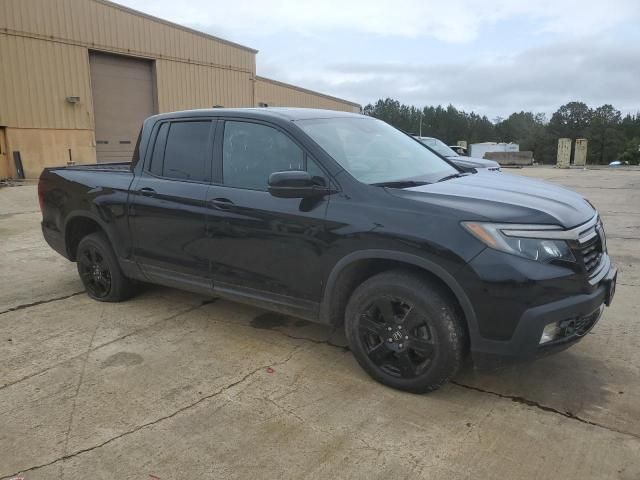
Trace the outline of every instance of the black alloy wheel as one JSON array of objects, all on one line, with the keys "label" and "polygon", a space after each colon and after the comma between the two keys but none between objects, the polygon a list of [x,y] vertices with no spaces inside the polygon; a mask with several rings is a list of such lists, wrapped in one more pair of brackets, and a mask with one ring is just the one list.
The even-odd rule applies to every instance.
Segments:
[{"label": "black alloy wheel", "polygon": [[421,313],[409,299],[387,296],[383,296],[366,305],[361,314],[358,324],[360,338],[366,349],[366,353],[373,363],[390,375],[407,379],[414,378],[425,371],[436,352],[437,346],[437,340],[430,328],[425,314]]},{"label": "black alloy wheel", "polygon": [[122,272],[116,256],[106,235],[100,232],[96,232],[88,235],[79,242],[76,254],[77,269],[82,282],[89,296],[96,300],[106,302],[118,302],[130,297],[135,291],[131,280],[124,276]]},{"label": "black alloy wheel", "polygon": [[83,250],[78,252],[78,259],[80,276],[87,290],[96,298],[103,298],[107,296],[111,289],[111,273],[108,266],[105,261],[103,254],[93,245],[87,245]]},{"label": "black alloy wheel", "polygon": [[380,273],[366,280],[354,290],[348,302],[345,313],[345,331],[351,351],[362,368],[375,380],[390,387],[417,393],[429,392],[438,389],[458,372],[468,351],[465,320],[452,294],[436,280],[416,271],[399,269]]}]

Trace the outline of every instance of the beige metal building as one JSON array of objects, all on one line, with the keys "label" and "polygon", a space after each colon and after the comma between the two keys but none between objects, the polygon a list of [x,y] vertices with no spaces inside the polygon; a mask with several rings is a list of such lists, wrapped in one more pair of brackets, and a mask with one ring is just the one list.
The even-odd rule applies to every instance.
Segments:
[{"label": "beige metal building", "polygon": [[335,97],[330,96],[285,83],[258,76],[257,75],[255,85],[256,98],[258,99],[258,106],[267,106],[271,107],[282,106],[294,106],[299,107],[328,109],[351,112],[360,112],[360,105]]},{"label": "beige metal building", "polygon": [[322,108],[359,112],[359,104],[256,76],[256,50],[174,24],[104,0],[0,0],[0,178],[17,177],[36,178],[44,166],[126,160],[130,158],[142,120],[151,114],[189,108],[267,106],[292,106]]}]

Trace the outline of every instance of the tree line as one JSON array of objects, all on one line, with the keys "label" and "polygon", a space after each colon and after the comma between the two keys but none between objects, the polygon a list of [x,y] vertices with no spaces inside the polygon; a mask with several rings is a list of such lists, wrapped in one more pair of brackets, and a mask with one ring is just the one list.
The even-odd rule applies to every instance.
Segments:
[{"label": "tree line", "polygon": [[588,152],[587,163],[592,164],[606,164],[615,160],[626,161],[635,165],[640,164],[640,113],[623,115],[609,103],[593,109],[583,102],[573,101],[563,105],[548,119],[544,113],[522,112],[513,113],[506,118],[496,118],[492,121],[476,113],[459,110],[452,106],[427,106],[422,109],[388,98],[379,100],[374,104],[368,104],[364,109],[364,114],[383,120],[408,133],[416,135],[422,130],[422,135],[438,138],[450,145],[465,139],[469,144],[489,141],[519,143],[521,151],[532,151],[535,160],[540,163],[555,163],[558,139],[564,137],[573,139],[584,138],[588,139]]}]

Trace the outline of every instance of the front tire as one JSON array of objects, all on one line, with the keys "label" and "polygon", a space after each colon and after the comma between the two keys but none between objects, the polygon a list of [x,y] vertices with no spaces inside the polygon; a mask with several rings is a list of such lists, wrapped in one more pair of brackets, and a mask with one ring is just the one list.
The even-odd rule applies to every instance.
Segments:
[{"label": "front tire", "polygon": [[407,271],[397,270],[376,275],[367,280],[353,292],[346,309],[345,328],[350,347],[357,361],[370,376],[379,382],[391,387],[417,393],[429,392],[439,388],[457,373],[463,363],[465,351],[465,331],[462,318],[450,296],[440,285],[421,276]]},{"label": "front tire", "polygon": [[79,275],[88,295],[93,299],[104,302],[120,302],[132,296],[133,292],[132,282],[123,275],[114,252],[106,236],[101,231],[85,236],[79,243],[76,258]]}]

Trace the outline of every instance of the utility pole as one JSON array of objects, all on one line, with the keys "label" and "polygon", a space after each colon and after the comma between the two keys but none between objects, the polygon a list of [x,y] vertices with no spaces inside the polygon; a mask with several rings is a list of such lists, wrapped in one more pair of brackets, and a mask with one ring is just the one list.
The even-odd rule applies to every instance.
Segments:
[{"label": "utility pole", "polygon": [[422,126],[423,110],[421,110],[420,113],[419,133],[419,136],[422,137]]}]

